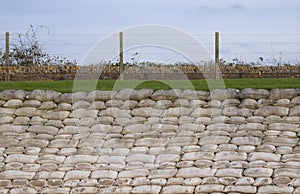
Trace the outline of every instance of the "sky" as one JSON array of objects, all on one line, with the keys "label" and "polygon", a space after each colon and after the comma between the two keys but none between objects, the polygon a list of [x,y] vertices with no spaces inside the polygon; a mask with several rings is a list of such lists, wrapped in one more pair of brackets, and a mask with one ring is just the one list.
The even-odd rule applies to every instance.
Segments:
[{"label": "sky", "polygon": [[[300,59],[300,44],[295,44],[300,42],[300,2],[296,0],[183,0],[84,0],[28,0],[24,1],[20,0],[0,0],[1,4],[0,9],[0,33],[11,32],[26,32],[30,24],[36,26],[45,25],[50,29],[50,35],[67,35],[73,35],[86,34],[89,40],[88,46],[102,38],[100,35],[107,35],[118,30],[132,26],[147,24],[154,24],[170,26],[181,29],[189,33],[196,35],[200,40],[205,39],[205,34],[212,34],[216,31],[219,31],[221,36],[224,35],[223,42],[230,42],[237,45],[243,49],[249,50],[241,53],[248,53],[252,50],[256,51],[255,58],[259,55],[260,51],[267,52],[274,57],[274,53],[280,53],[280,48],[275,45],[271,45],[272,42],[291,43],[281,50],[288,50],[286,56],[290,53],[294,53],[290,58]],[[221,50],[225,56],[231,54],[228,58],[233,57],[233,53],[238,52],[239,47],[225,46]],[[265,35],[270,44],[262,46],[253,45],[257,40],[257,36],[263,34],[264,36],[259,36],[260,41],[265,40]],[[57,39],[70,43],[77,42],[82,38],[77,37],[73,40],[68,40],[62,36]],[[64,53],[64,50],[56,49],[55,52]],[[85,52],[87,48],[84,48],[77,52]],[[92,37],[92,34],[98,34],[98,37]],[[207,50],[212,50],[211,46],[207,46]],[[208,40],[212,43],[213,39]],[[273,37],[268,36],[270,33]],[[240,41],[242,38],[244,42]]]}]

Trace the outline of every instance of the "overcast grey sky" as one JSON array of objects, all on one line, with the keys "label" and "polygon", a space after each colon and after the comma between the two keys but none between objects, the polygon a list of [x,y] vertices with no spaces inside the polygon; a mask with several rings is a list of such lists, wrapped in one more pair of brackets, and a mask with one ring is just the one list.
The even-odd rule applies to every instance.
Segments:
[{"label": "overcast grey sky", "polygon": [[[159,24],[166,25],[178,28],[193,34],[212,34],[216,31],[219,31],[221,35],[226,34],[288,34],[284,38],[284,42],[300,42],[300,36],[296,39],[289,34],[300,34],[300,4],[299,0],[193,0],[25,0],[0,0],[1,4],[0,9],[0,33],[3,34],[7,31],[12,32],[26,32],[30,24],[35,26],[44,25],[50,28],[50,34],[109,34],[124,28],[137,25],[148,24]],[[300,53],[300,45],[288,45],[282,50],[294,51],[296,49],[299,54],[290,56],[297,61]],[[224,55],[234,52],[232,48],[227,48],[223,46],[221,51]],[[249,46],[255,47],[249,49],[261,51],[257,45],[242,44],[238,46]],[[276,42],[279,38],[276,36],[267,41]],[[279,52],[281,48],[275,48],[276,44],[272,49]],[[267,50],[270,49],[270,44],[265,46]],[[256,52],[254,57],[257,58],[260,54]],[[241,39],[246,40],[247,36]],[[249,39],[248,42],[254,41]],[[232,58],[231,54],[228,58]]]},{"label": "overcast grey sky", "polygon": [[300,4],[298,0],[195,0],[75,0],[13,0],[6,1],[1,0],[0,13],[0,30],[2,33],[6,31],[25,31],[30,24],[37,25],[45,25],[49,27],[53,33],[108,33],[128,26],[144,24],[161,24],[168,25],[183,29],[192,33],[204,33],[218,31],[228,33],[300,33]]}]

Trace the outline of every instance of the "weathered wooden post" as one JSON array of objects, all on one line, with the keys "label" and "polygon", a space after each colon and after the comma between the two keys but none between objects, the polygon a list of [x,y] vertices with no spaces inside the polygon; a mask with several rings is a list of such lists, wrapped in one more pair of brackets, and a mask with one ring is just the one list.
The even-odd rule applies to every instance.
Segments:
[{"label": "weathered wooden post", "polygon": [[9,67],[10,63],[9,54],[10,53],[9,48],[9,32],[6,32],[5,34],[6,40],[5,38],[6,42],[5,45],[6,43],[5,58],[5,64],[6,68],[5,68],[6,70],[5,81],[9,81]]},{"label": "weathered wooden post", "polygon": [[215,79],[218,79],[218,75],[217,68],[218,70],[217,66],[219,66],[219,32],[215,32],[215,64],[214,69]]},{"label": "weathered wooden post", "polygon": [[118,49],[120,49],[119,52],[119,57],[120,73],[120,78],[122,81],[123,77],[124,68],[123,59],[123,32],[120,32],[119,35],[119,39],[120,43],[119,44],[120,48]]}]

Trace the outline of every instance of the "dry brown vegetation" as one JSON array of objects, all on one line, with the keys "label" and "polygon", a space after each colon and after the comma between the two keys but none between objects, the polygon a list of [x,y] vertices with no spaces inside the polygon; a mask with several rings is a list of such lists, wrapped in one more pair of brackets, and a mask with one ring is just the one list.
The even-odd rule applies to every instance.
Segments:
[{"label": "dry brown vegetation", "polygon": [[[82,79],[90,79],[95,76],[102,80],[118,79],[122,71],[125,79],[146,79],[150,78],[160,80],[167,79],[180,78],[183,74],[189,79],[196,80],[194,79],[213,78],[215,75],[214,66],[197,66],[191,65],[159,66],[125,66],[124,70],[119,66],[103,66],[99,65],[89,66],[65,65],[45,65],[41,66],[11,66],[8,68],[11,81],[48,81],[67,80],[71,80],[75,78],[76,74],[80,74]],[[260,66],[238,65],[233,66],[227,65],[223,65],[219,67],[220,71],[219,78],[221,73],[224,79],[247,78],[300,78],[300,65],[296,65],[292,66],[288,65],[282,66]],[[0,80],[4,80],[7,70],[4,66],[0,66]]]}]

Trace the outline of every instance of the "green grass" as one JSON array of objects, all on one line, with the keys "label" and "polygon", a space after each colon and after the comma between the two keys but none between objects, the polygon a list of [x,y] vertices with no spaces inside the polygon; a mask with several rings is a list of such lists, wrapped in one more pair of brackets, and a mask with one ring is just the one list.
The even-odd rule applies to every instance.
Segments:
[{"label": "green grass", "polygon": [[43,82],[0,82],[0,90],[14,89],[15,90],[20,89],[30,91],[37,89],[48,90],[54,90],[60,92],[84,91],[101,90],[118,90],[126,88],[133,88],[138,89],[147,88],[156,90],[161,89],[169,89],[173,88],[182,89],[187,89],[206,90],[218,88],[234,88],[238,89],[249,88],[261,88],[265,89],[282,88],[300,88],[300,78],[280,78],[276,79],[270,78],[262,78],[256,79],[250,78],[252,79],[240,79],[214,80],[170,80],[150,81],[128,80],[119,81],[113,80],[105,80],[97,81],[93,80],[75,81],[71,80],[67,81]]},{"label": "green grass", "polygon": [[229,88],[243,89],[244,88],[257,88],[268,89],[268,90],[276,88],[282,89],[285,88],[300,88],[300,79],[298,78],[258,78],[256,79],[251,78],[247,79],[231,79],[225,80],[226,87]]}]

